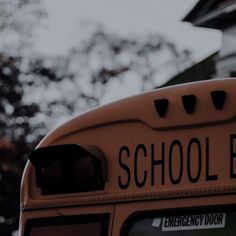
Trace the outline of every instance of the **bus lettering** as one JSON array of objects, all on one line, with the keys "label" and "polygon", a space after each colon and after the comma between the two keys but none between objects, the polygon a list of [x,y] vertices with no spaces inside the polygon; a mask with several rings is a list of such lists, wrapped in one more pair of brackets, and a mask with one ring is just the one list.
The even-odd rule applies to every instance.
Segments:
[{"label": "bus lettering", "polygon": [[234,160],[236,157],[236,152],[234,152],[234,139],[236,139],[236,135],[234,134],[232,135],[230,135],[230,177],[231,179],[236,178],[236,172],[234,166],[235,166],[234,164]]},{"label": "bus lettering", "polygon": [[218,175],[214,174],[210,174],[210,166],[209,159],[210,161],[209,152],[209,138],[206,138],[206,181],[210,181],[219,179],[218,178]]},{"label": "bus lettering", "polygon": [[128,187],[130,183],[130,170],[128,166],[122,161],[122,157],[123,155],[121,154],[125,153],[126,154],[125,157],[128,158],[130,157],[130,152],[128,147],[124,146],[120,149],[119,156],[119,164],[121,168],[125,171],[127,175],[127,179],[125,183],[122,183],[121,176],[118,176],[119,187],[122,189],[124,189],[128,188]]},{"label": "bus lettering", "polygon": [[[182,178],[183,172],[183,151],[182,146],[180,142],[181,141],[175,140],[171,143],[169,153],[169,176],[172,183],[173,184],[179,184]],[[173,157],[177,157],[174,155],[173,156],[173,151],[174,149],[177,150],[178,154],[177,156],[179,163],[179,174],[176,176],[178,177],[174,177],[173,171],[177,169],[177,166],[175,165],[173,165]]]},{"label": "bus lettering", "polygon": [[161,157],[163,158],[156,160],[155,157],[155,148],[154,144],[151,144],[151,186],[154,186],[155,180],[155,176],[156,170],[155,172],[155,167],[160,165],[161,169],[161,184],[164,185],[165,183],[165,144],[164,141],[161,145],[162,154]]},{"label": "bus lettering", "polygon": [[144,172],[142,181],[139,180],[138,173],[138,160],[139,158],[137,157],[146,158],[147,156],[147,152],[146,148],[143,144],[139,144],[141,145],[138,145],[135,151],[134,160],[134,175],[136,186],[140,188],[144,186],[146,182],[147,176],[147,170],[142,171]]},{"label": "bus lettering", "polygon": [[[188,177],[191,183],[195,183],[198,182],[199,179],[202,171],[202,153],[200,141],[196,138],[192,138],[189,143],[187,151],[187,171]],[[191,157],[192,159],[193,155],[191,155],[193,148],[193,146],[196,146],[198,155],[197,155],[198,160],[198,164],[195,166],[197,170],[197,175],[195,176],[193,176],[191,169]]]},{"label": "bus lettering", "polygon": [[[210,163],[209,138],[205,137],[204,142],[196,138],[192,138],[188,141],[186,148],[180,140],[175,139],[171,141],[169,146],[163,142],[159,146],[153,143],[149,145],[139,144],[133,148],[126,146],[121,146],[119,153],[119,165],[122,170],[121,174],[118,177],[118,182],[120,189],[127,189],[133,180],[136,187],[141,188],[149,184],[151,185],[149,186],[164,185],[168,179],[172,185],[179,185],[185,176],[190,183],[197,183],[201,178],[207,181],[218,180],[218,175],[214,173]],[[233,151],[233,140],[236,136],[231,136],[231,178],[236,178],[236,170],[234,173],[233,164],[234,159],[236,156],[236,152]],[[144,162],[147,165],[143,165]]]}]

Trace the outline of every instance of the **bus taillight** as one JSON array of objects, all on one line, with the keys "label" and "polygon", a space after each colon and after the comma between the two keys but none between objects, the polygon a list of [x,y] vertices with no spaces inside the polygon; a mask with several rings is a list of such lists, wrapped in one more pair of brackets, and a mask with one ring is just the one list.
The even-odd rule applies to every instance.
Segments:
[{"label": "bus taillight", "polygon": [[106,178],[106,168],[104,156],[100,150],[93,146],[83,147],[79,145],[70,144],[68,145],[59,145],[40,148],[35,150],[29,155],[29,159],[35,168],[37,186],[41,189],[43,195],[47,195],[63,193],[70,193],[92,191],[100,190],[104,189]]}]

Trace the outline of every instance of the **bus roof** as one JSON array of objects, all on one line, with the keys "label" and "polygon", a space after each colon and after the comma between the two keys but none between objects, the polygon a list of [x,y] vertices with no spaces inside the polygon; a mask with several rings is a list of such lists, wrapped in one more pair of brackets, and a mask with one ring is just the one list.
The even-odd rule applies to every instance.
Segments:
[{"label": "bus roof", "polygon": [[[196,82],[178,85],[159,89],[123,99],[94,109],[70,120],[56,129],[44,138],[38,147],[46,146],[60,138],[69,134],[83,130],[90,129],[97,126],[104,126],[113,123],[138,121],[145,124],[153,129],[173,129],[206,124],[211,123],[226,121],[231,119],[235,116],[236,112],[233,108],[236,103],[236,95],[235,93],[236,79],[221,79],[201,82]],[[227,92],[227,102],[223,109],[216,109],[213,104],[210,92],[214,91],[223,91]],[[195,110],[191,115],[185,111],[182,101],[182,96],[188,96],[191,95],[195,95],[197,100]],[[169,102],[165,117],[160,117],[157,113],[154,103],[154,101],[159,99],[167,99]]]}]

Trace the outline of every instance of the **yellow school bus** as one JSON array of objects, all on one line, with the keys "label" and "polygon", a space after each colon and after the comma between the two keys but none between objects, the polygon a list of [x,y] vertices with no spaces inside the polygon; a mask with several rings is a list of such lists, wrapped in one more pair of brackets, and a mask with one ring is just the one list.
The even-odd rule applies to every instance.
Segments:
[{"label": "yellow school bus", "polygon": [[67,122],[48,134],[30,155],[22,178],[21,197],[20,236],[108,236],[187,236],[224,235],[231,236],[236,235],[236,79],[221,79],[175,86],[152,91],[103,106],[81,115]]}]

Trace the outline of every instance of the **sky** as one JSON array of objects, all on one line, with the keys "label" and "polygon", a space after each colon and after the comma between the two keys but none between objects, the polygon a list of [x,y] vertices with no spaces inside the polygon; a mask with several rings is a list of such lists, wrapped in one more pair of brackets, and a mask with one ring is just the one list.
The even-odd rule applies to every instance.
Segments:
[{"label": "sky", "polygon": [[190,49],[194,52],[194,60],[198,61],[209,55],[219,49],[221,44],[221,33],[216,30],[194,27],[189,23],[180,21],[198,1],[196,0],[120,0],[43,0],[48,12],[48,17],[44,22],[44,27],[41,31],[37,39],[36,48],[39,52],[49,55],[59,55],[64,53],[83,36],[86,30],[85,26],[92,22],[102,23],[107,30],[124,35],[134,34],[137,35],[144,35],[148,33],[161,33],[171,41],[176,43],[178,47]]},{"label": "sky", "polygon": [[[213,53],[221,47],[221,31],[194,27],[189,23],[181,21],[186,14],[191,10],[198,0],[100,0],[43,0],[49,16],[43,22],[44,27],[40,29],[36,42],[36,49],[39,52],[48,56],[53,56],[66,54],[68,50],[86,36],[90,28],[95,23],[101,23],[108,32],[117,33],[123,36],[144,36],[149,33],[155,33],[162,34],[170,41],[175,43],[179,49],[190,49],[193,53],[193,59],[196,63]],[[107,84],[106,91],[99,104],[105,104],[115,100],[136,94],[140,92],[140,82],[136,75],[125,73],[123,80],[112,80]],[[50,116],[49,128],[56,126],[70,117],[62,115],[56,115],[54,119]],[[76,97],[76,85],[71,89],[67,90],[67,86],[63,86],[64,94],[70,94],[70,97]],[[50,96],[56,96],[55,92],[51,94],[50,89],[46,89],[43,93],[39,91],[42,101],[47,98],[46,90]],[[163,68],[164,72],[163,79],[161,74],[158,74],[158,82],[166,80],[168,69]],[[76,115],[81,111],[76,110]],[[83,81],[81,77],[80,81]]]}]

